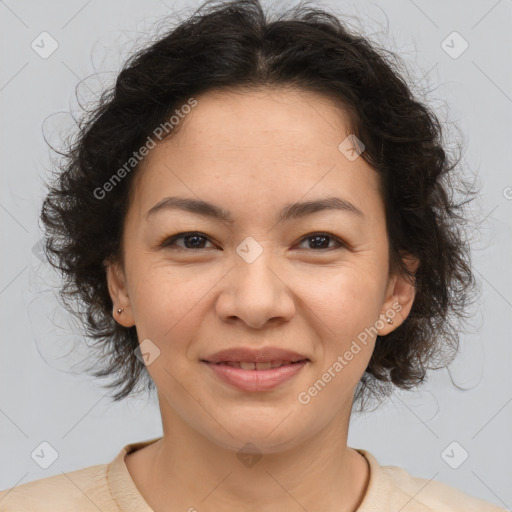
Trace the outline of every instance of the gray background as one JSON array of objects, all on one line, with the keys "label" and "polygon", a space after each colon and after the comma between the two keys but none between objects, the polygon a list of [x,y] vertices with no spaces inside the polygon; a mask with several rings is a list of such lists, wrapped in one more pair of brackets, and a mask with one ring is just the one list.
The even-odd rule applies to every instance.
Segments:
[{"label": "gray background", "polygon": [[[0,31],[3,49],[0,76],[2,186],[0,190],[0,221],[2,240],[2,264],[0,270],[1,355],[0,362],[0,489],[97,464],[109,462],[125,444],[160,436],[161,426],[156,400],[129,399],[120,404],[110,403],[99,383],[72,368],[84,353],[77,327],[55,298],[58,277],[40,258],[37,245],[41,237],[38,216],[50,161],[42,131],[54,145],[75,126],[70,113],[81,115],[75,97],[75,86],[86,107],[104,87],[110,84],[127,54],[157,30],[153,22],[185,4],[160,1],[83,0],[43,2],[0,1]],[[442,121],[454,121],[463,132],[465,148],[464,165],[478,176],[483,189],[474,214],[482,222],[472,244],[474,267],[483,292],[473,314],[473,333],[462,336],[460,354],[450,368],[431,373],[427,383],[415,392],[397,392],[388,403],[372,413],[353,417],[348,445],[370,450],[382,465],[398,465],[417,476],[438,480],[506,508],[512,507],[511,433],[512,413],[511,340],[509,328],[512,309],[510,258],[512,251],[512,178],[511,167],[512,59],[511,0],[453,1],[404,0],[375,2],[322,2],[315,5],[332,7],[373,40],[405,58],[418,94],[425,92]],[[59,458],[45,470],[30,457],[44,440],[56,449]],[[44,59],[30,46],[44,30],[59,43],[56,51]],[[469,47],[461,55],[465,39]],[[466,450],[468,459],[459,465]]]}]

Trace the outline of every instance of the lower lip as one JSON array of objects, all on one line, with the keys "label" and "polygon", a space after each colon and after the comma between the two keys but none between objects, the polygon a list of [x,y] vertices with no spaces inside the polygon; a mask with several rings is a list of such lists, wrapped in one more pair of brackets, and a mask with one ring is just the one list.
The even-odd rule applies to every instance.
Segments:
[{"label": "lower lip", "polygon": [[252,392],[264,391],[272,389],[276,387],[298,374],[308,361],[307,360],[276,368],[264,370],[246,370],[222,364],[218,364],[205,362],[220,379],[229,384],[243,391]]}]

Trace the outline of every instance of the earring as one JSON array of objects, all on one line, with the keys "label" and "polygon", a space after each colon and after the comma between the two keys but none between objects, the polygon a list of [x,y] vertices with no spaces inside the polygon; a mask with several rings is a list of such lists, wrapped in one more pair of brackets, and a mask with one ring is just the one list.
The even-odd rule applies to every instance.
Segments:
[{"label": "earring", "polygon": [[121,314],[123,312],[124,308],[121,308],[117,310],[118,314]]},{"label": "earring", "polygon": [[[393,324],[393,320],[391,318],[387,317],[386,320],[387,323],[391,325]],[[402,306],[401,303],[398,302],[398,305],[401,306]]]}]

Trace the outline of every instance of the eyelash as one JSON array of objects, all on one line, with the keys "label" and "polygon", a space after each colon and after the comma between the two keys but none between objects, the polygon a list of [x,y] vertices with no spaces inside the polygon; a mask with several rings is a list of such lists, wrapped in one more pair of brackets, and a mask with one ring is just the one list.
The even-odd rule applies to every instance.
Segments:
[{"label": "eyelash", "polygon": [[[159,245],[164,248],[171,247],[176,240],[184,238],[190,235],[194,235],[208,239],[208,236],[200,232],[194,232],[182,232],[167,238]],[[330,238],[340,245],[337,248],[347,248],[347,244],[343,242],[336,236],[330,233],[326,232],[314,232],[309,234],[308,234],[301,238],[299,243],[314,237],[319,236],[323,237]],[[320,252],[329,251],[335,249],[337,247],[330,247],[332,248],[308,249],[315,252]],[[182,247],[178,247],[179,250],[189,251],[206,249],[207,248],[191,249]]]}]

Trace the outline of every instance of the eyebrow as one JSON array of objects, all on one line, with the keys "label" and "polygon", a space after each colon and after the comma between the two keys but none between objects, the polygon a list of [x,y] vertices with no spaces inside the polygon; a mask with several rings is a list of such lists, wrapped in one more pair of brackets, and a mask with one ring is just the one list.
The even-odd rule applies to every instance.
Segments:
[{"label": "eyebrow", "polygon": [[[230,212],[212,203],[191,198],[179,197],[165,197],[153,206],[145,215],[146,220],[160,211],[171,209],[178,209],[209,218],[217,219],[230,224],[234,222]],[[320,211],[330,210],[343,211],[351,213],[362,218],[364,217],[364,213],[352,203],[347,200],[336,197],[329,197],[310,201],[293,203],[285,205],[281,211],[279,218],[279,222],[293,219],[302,218]]]}]

